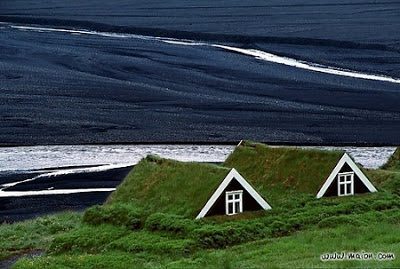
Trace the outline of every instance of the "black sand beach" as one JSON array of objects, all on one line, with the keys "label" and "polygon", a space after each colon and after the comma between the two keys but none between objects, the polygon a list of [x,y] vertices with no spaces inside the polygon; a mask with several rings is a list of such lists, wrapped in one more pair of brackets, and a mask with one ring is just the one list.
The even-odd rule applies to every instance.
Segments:
[{"label": "black sand beach", "polygon": [[[168,43],[136,37],[115,37],[118,33],[196,40],[210,44],[221,44],[248,49],[257,49],[317,66],[326,66],[368,74],[399,78],[400,62],[400,3],[396,1],[325,1],[321,3],[309,0],[286,3],[279,1],[232,1],[226,2],[177,0],[161,2],[137,1],[70,1],[2,0],[0,6],[0,30],[2,40],[0,49],[0,145],[148,142],[229,142],[247,139],[267,142],[329,144],[347,143],[356,144],[394,145],[399,143],[400,121],[400,84],[328,74],[260,60],[255,57],[211,46],[190,46]],[[27,30],[15,26],[67,29],[83,29],[109,35]]]}]

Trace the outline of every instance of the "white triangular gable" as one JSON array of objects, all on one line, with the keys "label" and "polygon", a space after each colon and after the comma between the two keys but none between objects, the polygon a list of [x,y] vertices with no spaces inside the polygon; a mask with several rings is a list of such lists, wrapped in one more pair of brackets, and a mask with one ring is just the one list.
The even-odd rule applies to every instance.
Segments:
[{"label": "white triangular gable", "polygon": [[220,196],[232,180],[235,179],[239,182],[242,186],[257,202],[261,207],[265,210],[271,209],[271,207],[257,192],[237,171],[236,169],[232,168],[228,174],[208,201],[197,216],[196,219],[199,219],[204,217]]},{"label": "white triangular gable", "polygon": [[335,179],[337,175],[345,164],[348,164],[349,166],[362,182],[368,189],[371,192],[377,192],[377,190],[376,189],[365,175],[350,157],[347,153],[344,153],[344,154],[335,167],[319,191],[316,197],[316,198],[320,198],[324,196],[325,193],[329,187]]}]

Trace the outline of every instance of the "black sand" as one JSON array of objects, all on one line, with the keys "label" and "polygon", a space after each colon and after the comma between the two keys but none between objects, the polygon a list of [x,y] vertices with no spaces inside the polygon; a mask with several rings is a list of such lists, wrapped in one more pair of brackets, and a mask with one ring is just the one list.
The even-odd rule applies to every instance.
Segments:
[{"label": "black sand", "polygon": [[107,198],[110,193],[106,192],[100,192],[96,193],[83,193],[79,194],[57,195],[36,196],[18,197],[0,198],[0,223],[20,221],[30,219],[53,213],[69,210],[76,211],[83,211],[88,207],[97,204],[102,204]]},{"label": "black sand", "polygon": [[[0,30],[0,145],[33,144],[71,144],[125,142],[189,142],[193,141],[224,142],[246,139],[271,142],[279,142],[335,144],[341,143],[368,144],[398,144],[400,140],[400,84],[329,75],[261,61],[251,57],[210,47],[190,47],[145,40],[23,31],[6,27]],[[228,44],[238,47],[260,49],[299,60],[362,72],[400,77],[400,3],[396,1],[291,1],[287,4],[280,1],[191,1],[174,0],[161,2],[143,1],[77,1],[1,0],[0,5],[0,21],[17,24],[135,34],[192,39],[211,43]]]}]

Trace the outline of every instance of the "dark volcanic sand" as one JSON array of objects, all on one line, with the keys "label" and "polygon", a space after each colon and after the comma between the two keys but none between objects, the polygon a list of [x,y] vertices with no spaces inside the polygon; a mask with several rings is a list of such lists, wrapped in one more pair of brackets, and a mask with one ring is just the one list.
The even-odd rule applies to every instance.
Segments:
[{"label": "dark volcanic sand", "polygon": [[[196,141],[223,142],[244,139],[273,142],[317,143],[400,144],[400,84],[343,77],[319,73],[262,61],[255,58],[210,47],[190,47],[147,40],[80,35],[66,33],[22,31],[0,25],[0,144],[69,144],[123,142],[185,142]],[[26,25],[33,24],[63,28],[72,28],[190,39],[213,43],[265,50],[282,56],[362,72],[400,77],[400,1],[289,1],[200,1],[102,1],[96,0],[76,1],[1,0],[0,5],[0,21]]]},{"label": "dark volcanic sand", "polygon": [[[102,204],[110,194],[110,192],[91,192],[89,193],[84,193],[60,195],[46,195],[18,197],[0,197],[0,223],[5,221],[10,222],[19,221],[66,210],[82,211],[88,207],[97,204]],[[99,172],[70,174],[58,176],[40,178],[34,181],[19,184],[13,187],[8,188],[7,191],[21,191],[44,190],[49,188],[58,189],[103,188],[110,188],[117,187],[133,167],[126,167]],[[26,178],[31,178],[31,174]]]},{"label": "dark volcanic sand", "polygon": [[53,213],[60,212],[65,210],[82,211],[88,207],[97,204],[101,204],[106,200],[110,193],[108,192],[95,192],[91,193],[72,194],[64,195],[54,195],[38,196],[16,197],[0,198],[0,223],[20,221],[34,218]]}]

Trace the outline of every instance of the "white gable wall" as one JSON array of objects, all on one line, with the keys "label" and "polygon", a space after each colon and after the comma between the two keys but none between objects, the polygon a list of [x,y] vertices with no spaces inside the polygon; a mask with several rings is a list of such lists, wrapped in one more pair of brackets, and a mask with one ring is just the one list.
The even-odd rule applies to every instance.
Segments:
[{"label": "white gable wall", "polygon": [[238,173],[236,169],[232,168],[231,170],[208,201],[197,216],[196,219],[199,219],[204,217],[208,212],[232,180],[235,179],[240,183],[243,187],[256,201],[261,207],[265,210],[271,209],[271,207],[239,173]]},{"label": "white gable wall", "polygon": [[370,192],[377,192],[376,188],[375,188],[369,180],[356,164],[354,162],[347,153],[344,153],[344,154],[335,167],[317,194],[316,198],[320,198],[323,197],[329,187],[334,181],[344,165],[347,164],[358,177],[361,181],[367,188]]}]

